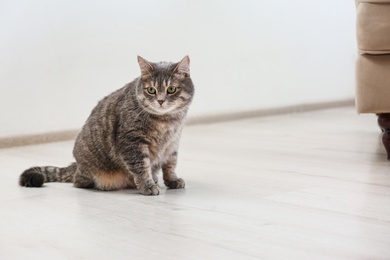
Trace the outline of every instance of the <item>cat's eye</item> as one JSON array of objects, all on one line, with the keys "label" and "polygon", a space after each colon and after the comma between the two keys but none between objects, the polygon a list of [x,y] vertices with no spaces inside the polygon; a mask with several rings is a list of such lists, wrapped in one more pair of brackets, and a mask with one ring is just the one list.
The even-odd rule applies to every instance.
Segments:
[{"label": "cat's eye", "polygon": [[156,89],[153,87],[148,87],[147,90],[148,93],[152,95],[156,94]]},{"label": "cat's eye", "polygon": [[174,94],[176,91],[177,90],[175,86],[169,86],[167,89],[167,93],[170,94]]}]

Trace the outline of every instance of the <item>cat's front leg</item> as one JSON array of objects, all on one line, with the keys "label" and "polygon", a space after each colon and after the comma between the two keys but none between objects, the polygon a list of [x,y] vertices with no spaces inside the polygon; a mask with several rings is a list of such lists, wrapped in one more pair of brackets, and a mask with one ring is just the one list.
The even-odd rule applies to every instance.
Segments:
[{"label": "cat's front leg", "polygon": [[145,195],[160,195],[160,188],[154,181],[152,176],[151,163],[149,155],[149,151],[147,145],[141,145],[136,149],[132,149],[132,152],[128,152],[123,158],[130,172],[133,176],[135,185],[140,192]]},{"label": "cat's front leg", "polygon": [[166,163],[162,165],[162,167],[164,183],[168,188],[175,189],[180,189],[185,187],[185,183],[183,179],[177,177],[175,170],[177,162],[177,151],[173,151],[170,155]]}]

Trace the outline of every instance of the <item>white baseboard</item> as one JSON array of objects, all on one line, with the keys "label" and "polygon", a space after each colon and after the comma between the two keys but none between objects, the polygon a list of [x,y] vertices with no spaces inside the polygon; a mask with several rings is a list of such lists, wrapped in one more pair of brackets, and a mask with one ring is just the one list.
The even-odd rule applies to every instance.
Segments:
[{"label": "white baseboard", "polygon": [[75,139],[77,135],[80,130],[63,130],[65,131],[49,132],[40,134],[26,135],[7,137],[0,138],[0,148],[6,148],[18,146],[32,145],[37,144],[53,142],[65,141]]},{"label": "white baseboard", "polygon": [[328,102],[316,103],[312,103],[296,105],[267,109],[263,109],[247,111],[243,111],[232,113],[209,115],[205,116],[201,116],[189,118],[187,124],[191,125],[194,124],[200,124],[211,123],[244,119],[249,118],[269,116],[286,114],[295,113],[299,113],[332,108],[351,106],[355,105],[354,99],[350,99],[346,100]]},{"label": "white baseboard", "polygon": [[[345,100],[330,102],[317,103],[296,105],[277,108],[247,111],[225,114],[219,114],[194,117],[190,117],[187,122],[188,125],[203,124],[244,119],[248,118],[269,116],[293,113],[298,113],[333,108],[349,106],[354,106],[354,100],[350,99],[349,100]],[[71,140],[75,139],[80,129],[68,130],[31,135],[26,135],[0,138],[0,148],[5,148],[45,143],[63,141]]]}]

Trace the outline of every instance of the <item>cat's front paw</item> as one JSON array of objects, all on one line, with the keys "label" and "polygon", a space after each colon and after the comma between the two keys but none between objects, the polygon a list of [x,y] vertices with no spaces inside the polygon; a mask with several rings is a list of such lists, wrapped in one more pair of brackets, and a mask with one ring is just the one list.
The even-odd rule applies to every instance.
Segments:
[{"label": "cat's front paw", "polygon": [[144,195],[159,195],[160,193],[160,187],[158,185],[154,184],[152,185],[141,185],[141,187],[139,187],[140,192]]},{"label": "cat's front paw", "polygon": [[178,179],[170,181],[164,181],[164,183],[168,188],[175,189],[181,189],[185,187],[185,183],[183,179],[179,178]]}]

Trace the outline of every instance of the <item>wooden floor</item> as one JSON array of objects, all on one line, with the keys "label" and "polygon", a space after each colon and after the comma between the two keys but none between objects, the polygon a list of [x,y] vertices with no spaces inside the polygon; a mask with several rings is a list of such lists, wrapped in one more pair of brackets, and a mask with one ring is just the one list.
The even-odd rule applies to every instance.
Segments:
[{"label": "wooden floor", "polygon": [[357,115],[352,107],[304,113],[261,118],[214,124],[189,126],[184,130],[179,155],[178,174],[186,180],[186,190],[168,190],[163,188],[163,195],[152,197],[143,196],[133,190],[106,192],[73,188],[71,184],[51,183],[42,188],[23,188],[17,186],[18,174],[27,167],[35,165],[67,165],[71,160],[72,141],[0,150],[0,259],[287,259],[390,259],[390,163],[385,160],[385,152],[379,141],[380,132],[374,115]]}]

